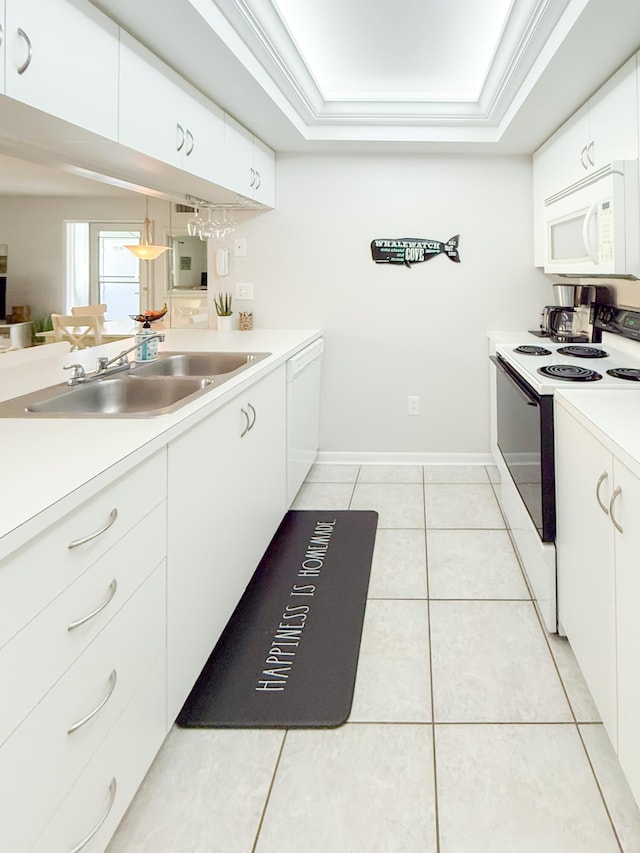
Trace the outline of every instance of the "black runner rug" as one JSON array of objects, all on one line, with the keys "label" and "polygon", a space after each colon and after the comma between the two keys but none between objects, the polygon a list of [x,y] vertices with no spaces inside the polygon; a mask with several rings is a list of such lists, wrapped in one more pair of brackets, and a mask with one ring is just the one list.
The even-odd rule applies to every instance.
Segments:
[{"label": "black runner rug", "polygon": [[288,511],[178,717],[178,726],[195,728],[234,727],[334,727],[345,723],[351,708],[378,514],[372,511]]}]

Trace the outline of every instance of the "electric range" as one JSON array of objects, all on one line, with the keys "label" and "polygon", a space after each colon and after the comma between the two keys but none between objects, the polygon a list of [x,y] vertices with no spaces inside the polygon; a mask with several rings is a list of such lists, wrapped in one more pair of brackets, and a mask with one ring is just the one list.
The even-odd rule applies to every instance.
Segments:
[{"label": "electric range", "polygon": [[521,341],[510,343],[498,342],[491,358],[496,367],[493,413],[495,441],[493,451],[501,477],[499,493],[501,506],[522,562],[535,602],[548,629],[553,632],[558,629],[555,539],[556,535],[554,419],[553,394],[558,388],[605,389],[640,391],[640,312],[609,306],[594,306],[591,314],[593,343],[584,344],[561,344],[523,334]]}]

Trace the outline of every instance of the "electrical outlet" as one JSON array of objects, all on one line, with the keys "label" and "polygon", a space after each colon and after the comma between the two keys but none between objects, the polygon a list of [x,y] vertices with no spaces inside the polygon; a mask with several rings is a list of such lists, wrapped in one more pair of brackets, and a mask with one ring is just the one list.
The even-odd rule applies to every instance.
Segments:
[{"label": "electrical outlet", "polygon": [[410,416],[416,416],[420,414],[420,397],[416,396],[410,396],[406,399],[408,400],[407,414]]},{"label": "electrical outlet", "polygon": [[253,299],[254,295],[254,286],[252,282],[237,282],[235,286],[235,295],[236,299],[241,300],[248,300]]},{"label": "electrical outlet", "polygon": [[233,253],[235,257],[246,257],[247,253],[247,243],[246,238],[234,238],[233,243]]}]

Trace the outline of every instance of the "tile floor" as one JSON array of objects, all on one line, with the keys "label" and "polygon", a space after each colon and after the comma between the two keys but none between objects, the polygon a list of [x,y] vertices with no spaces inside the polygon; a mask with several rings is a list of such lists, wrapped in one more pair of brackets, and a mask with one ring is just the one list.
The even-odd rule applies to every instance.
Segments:
[{"label": "tile floor", "polygon": [[496,471],[479,466],[365,466],[316,464],[298,495],[294,508],[375,509],[380,515],[353,707],[348,723],[335,730],[172,730],[108,849],[109,853],[422,853],[599,853],[640,851],[640,817],[567,642],[542,630],[515,556],[494,494]]}]

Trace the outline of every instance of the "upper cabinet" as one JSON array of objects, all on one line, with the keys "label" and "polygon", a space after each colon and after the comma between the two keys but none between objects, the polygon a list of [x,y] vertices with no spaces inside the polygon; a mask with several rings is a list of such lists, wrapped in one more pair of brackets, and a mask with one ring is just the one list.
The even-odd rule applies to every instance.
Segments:
[{"label": "upper cabinet", "polygon": [[[82,0],[4,0],[5,12],[4,42],[5,46],[5,75],[4,90],[7,96],[72,124],[111,140],[117,139],[119,27],[92,5]],[[3,2],[0,0],[0,21]]]},{"label": "upper cabinet", "polygon": [[202,96],[153,54],[125,32],[121,32],[120,71],[119,76],[120,98],[119,118],[120,124],[119,141],[126,146],[215,183],[220,183],[224,141],[224,114],[219,108]]},{"label": "upper cabinet", "polygon": [[225,186],[245,196],[270,206],[275,205],[275,157],[274,153],[231,117],[225,116],[224,154],[225,176]]},{"label": "upper cabinet", "polygon": [[639,153],[639,126],[638,75],[635,56],[630,59],[593,95],[589,101],[567,120],[551,138],[534,155],[533,166],[534,220],[535,266],[544,266],[544,199],[581,180],[612,160],[637,160]]}]

